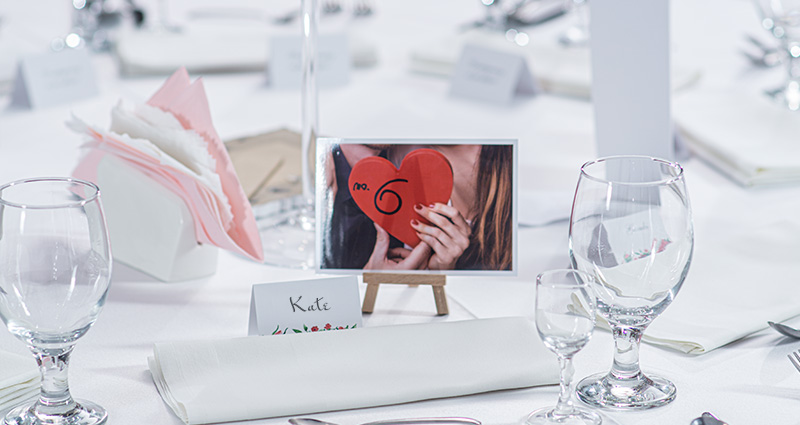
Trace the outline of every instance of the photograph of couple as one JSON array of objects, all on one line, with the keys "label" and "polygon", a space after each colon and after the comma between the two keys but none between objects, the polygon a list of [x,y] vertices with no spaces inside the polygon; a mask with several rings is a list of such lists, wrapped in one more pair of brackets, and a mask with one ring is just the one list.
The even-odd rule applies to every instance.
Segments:
[{"label": "photograph of couple", "polygon": [[[320,247],[320,269],[375,270],[394,272],[418,270],[433,271],[513,271],[514,262],[514,146],[512,141],[450,144],[446,143],[420,144],[395,143],[391,144],[345,143],[337,140],[320,147],[322,194],[318,197]],[[420,241],[416,246],[408,246],[372,220],[359,206],[352,196],[349,178],[354,166],[363,159],[371,157],[385,158],[398,169],[408,154],[421,149],[429,149],[440,153],[449,163],[452,174],[452,190],[448,200],[427,205],[412,205],[416,216],[407,222]]]}]

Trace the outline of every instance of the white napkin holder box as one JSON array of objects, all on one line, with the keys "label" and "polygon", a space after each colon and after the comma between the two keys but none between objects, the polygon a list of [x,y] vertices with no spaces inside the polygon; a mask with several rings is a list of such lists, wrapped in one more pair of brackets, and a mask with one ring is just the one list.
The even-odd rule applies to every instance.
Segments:
[{"label": "white napkin holder box", "polygon": [[163,281],[181,281],[213,275],[217,269],[218,247],[197,243],[193,218],[185,203],[180,197],[134,167],[111,155],[106,155],[97,165],[97,183],[101,191],[114,260],[118,261]]}]

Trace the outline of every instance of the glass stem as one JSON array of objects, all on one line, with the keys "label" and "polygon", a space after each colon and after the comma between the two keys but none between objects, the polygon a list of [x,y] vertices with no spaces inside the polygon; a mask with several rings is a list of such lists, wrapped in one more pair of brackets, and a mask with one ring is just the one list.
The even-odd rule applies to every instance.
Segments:
[{"label": "glass stem", "polygon": [[302,0],[302,38],[303,42],[302,51],[302,78],[301,97],[302,107],[301,124],[302,128],[301,141],[303,196],[308,205],[314,205],[314,178],[312,164],[315,156],[314,154],[318,123],[318,98],[316,74],[317,60],[318,0]]},{"label": "glass stem", "polygon": [[53,350],[45,350],[37,348],[32,349],[39,367],[41,375],[41,388],[40,397],[35,406],[38,415],[51,416],[56,415],[60,416],[66,414],[75,408],[76,404],[69,391],[68,376],[68,368],[69,358],[73,347],[72,346],[63,349]]},{"label": "glass stem", "polygon": [[558,401],[554,410],[553,414],[557,416],[567,416],[573,413],[573,405],[571,399],[571,383],[573,378],[574,372],[572,361],[572,356],[558,356],[560,365],[560,392]]},{"label": "glass stem", "polygon": [[614,378],[621,380],[640,380],[642,376],[639,364],[639,350],[644,328],[613,326],[613,336],[615,343],[615,350],[613,364],[610,373]]}]

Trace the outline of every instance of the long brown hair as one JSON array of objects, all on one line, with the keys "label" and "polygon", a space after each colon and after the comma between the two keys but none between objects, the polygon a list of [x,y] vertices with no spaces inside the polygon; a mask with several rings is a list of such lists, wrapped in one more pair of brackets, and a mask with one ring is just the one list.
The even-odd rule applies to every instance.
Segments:
[{"label": "long brown hair", "polygon": [[513,228],[512,213],[513,194],[512,189],[513,158],[512,145],[483,145],[479,156],[477,173],[476,202],[481,205],[473,221],[469,247],[457,261],[456,268],[495,270],[510,270],[512,265]]}]

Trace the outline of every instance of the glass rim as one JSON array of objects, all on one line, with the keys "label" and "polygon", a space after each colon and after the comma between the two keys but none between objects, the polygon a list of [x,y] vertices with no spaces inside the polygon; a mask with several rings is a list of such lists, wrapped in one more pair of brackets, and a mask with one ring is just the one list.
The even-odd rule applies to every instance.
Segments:
[{"label": "glass rim", "polygon": [[[576,269],[549,269],[538,274],[536,278],[536,284],[538,285],[550,287],[588,287],[591,282],[595,281],[594,276],[584,271]],[[554,275],[556,274],[575,274],[583,278],[583,283],[572,282],[568,283],[561,282],[557,283],[552,282],[548,283],[542,281],[542,277],[549,275]]]},{"label": "glass rim", "polygon": [[[96,184],[82,179],[71,177],[36,177],[17,180],[4,184],[0,188],[0,206],[34,210],[43,209],[74,208],[83,206],[98,199],[100,195],[100,189]],[[3,193],[5,190],[15,186],[31,183],[38,183],[41,182],[55,182],[75,184],[87,187],[92,190],[91,195],[77,201],[48,204],[38,204],[32,205],[13,202],[3,198]]]},{"label": "glass rim", "polygon": [[[660,186],[672,184],[683,179],[684,174],[684,170],[682,166],[676,162],[670,161],[652,156],[642,155],[616,155],[598,158],[584,163],[581,167],[581,176],[596,182],[603,183],[608,183],[617,185],[634,186]],[[600,178],[588,173],[586,169],[591,166],[597,164],[622,159],[633,159],[646,160],[668,166],[678,170],[678,172],[675,176],[644,182],[627,182],[611,180]]]}]

